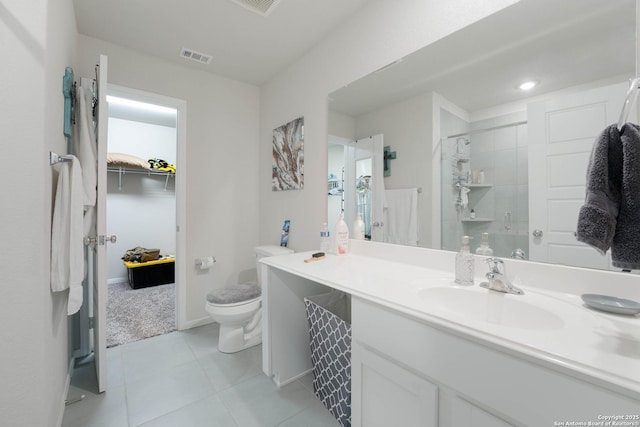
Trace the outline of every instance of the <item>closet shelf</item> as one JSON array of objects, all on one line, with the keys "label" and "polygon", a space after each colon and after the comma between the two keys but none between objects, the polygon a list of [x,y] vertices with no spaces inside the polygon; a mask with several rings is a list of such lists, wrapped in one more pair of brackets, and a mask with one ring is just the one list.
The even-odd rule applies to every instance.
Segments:
[{"label": "closet shelf", "polygon": [[107,167],[107,172],[118,173],[118,189],[121,190],[122,188],[122,179],[123,175],[128,174],[134,174],[152,176],[165,176],[165,180],[164,189],[166,192],[169,179],[175,177],[174,173],[170,172],[151,170],[134,169],[119,167]]}]

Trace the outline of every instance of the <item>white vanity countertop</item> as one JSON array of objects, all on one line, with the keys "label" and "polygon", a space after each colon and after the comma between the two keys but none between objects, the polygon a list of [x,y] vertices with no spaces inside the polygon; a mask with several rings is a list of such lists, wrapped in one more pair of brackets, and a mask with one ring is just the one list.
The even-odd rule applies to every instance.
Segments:
[{"label": "white vanity countertop", "polygon": [[432,288],[455,288],[452,271],[445,271],[453,265],[441,265],[443,270],[430,268],[350,253],[346,255],[328,255],[320,261],[305,263],[312,251],[288,255],[265,258],[260,262],[272,267],[328,286],[392,309],[440,328],[541,362],[548,366],[625,394],[640,400],[640,315],[628,316],[603,313],[586,308],[578,295],[518,285],[525,291],[525,295],[509,295],[486,290],[477,285],[463,288],[470,292],[490,293],[492,311],[500,311],[501,303],[509,303],[501,299],[515,299],[516,305],[521,301],[552,314],[539,324],[519,326],[493,321],[491,312],[482,321],[461,312],[455,312],[426,300]]}]

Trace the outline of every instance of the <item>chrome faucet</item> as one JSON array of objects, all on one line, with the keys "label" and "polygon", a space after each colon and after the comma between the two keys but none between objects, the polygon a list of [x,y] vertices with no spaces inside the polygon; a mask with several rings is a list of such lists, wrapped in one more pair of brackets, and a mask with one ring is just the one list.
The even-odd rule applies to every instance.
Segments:
[{"label": "chrome faucet", "polygon": [[485,276],[488,280],[488,282],[483,282],[478,286],[492,290],[505,293],[520,295],[524,294],[524,291],[512,285],[507,278],[503,260],[491,257],[485,260],[489,267],[490,271]]},{"label": "chrome faucet", "polygon": [[526,260],[526,254],[523,249],[518,248],[511,252],[511,258],[522,260]]}]

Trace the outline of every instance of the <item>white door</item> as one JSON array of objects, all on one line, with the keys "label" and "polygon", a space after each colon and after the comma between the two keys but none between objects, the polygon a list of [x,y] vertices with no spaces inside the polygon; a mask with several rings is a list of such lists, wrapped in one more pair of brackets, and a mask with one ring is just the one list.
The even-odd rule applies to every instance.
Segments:
[{"label": "white door", "polygon": [[586,172],[591,151],[595,140],[608,125],[616,123],[625,99],[628,83],[620,83],[535,103],[528,104],[529,186],[529,241],[530,259],[534,261],[551,262],[575,266],[608,269],[610,255],[603,257],[594,249],[577,241],[575,236],[578,214],[585,197]]},{"label": "white door", "polygon": [[100,55],[96,82],[98,103],[97,110],[97,189],[96,212],[96,232],[97,240],[94,250],[93,317],[94,345],[94,356],[95,360],[97,384],[99,392],[104,392],[106,388],[106,312],[107,290],[107,269],[106,246],[107,242],[106,229],[106,197],[107,175],[106,168],[108,116],[108,107],[106,98],[107,92],[107,77],[108,65],[106,56]]}]

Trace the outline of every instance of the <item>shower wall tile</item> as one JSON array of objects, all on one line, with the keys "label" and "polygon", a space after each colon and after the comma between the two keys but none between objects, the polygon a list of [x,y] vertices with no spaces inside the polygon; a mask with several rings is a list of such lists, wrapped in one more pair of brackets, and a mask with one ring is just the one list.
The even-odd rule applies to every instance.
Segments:
[{"label": "shower wall tile", "polygon": [[483,132],[481,133],[471,135],[471,150],[473,154],[488,151],[494,151],[494,139],[493,135],[489,132]]},{"label": "shower wall tile", "polygon": [[[495,193],[489,188],[481,188],[479,189],[473,189],[469,194],[469,206],[467,210],[474,209],[477,217],[494,217],[495,211]],[[468,218],[468,213],[464,216]]]},{"label": "shower wall tile", "polygon": [[511,234],[498,233],[493,236],[493,245],[494,255],[496,256],[508,258],[515,247],[516,236]]},{"label": "shower wall tile", "polygon": [[517,180],[518,184],[528,184],[528,152],[525,146],[524,148],[518,148],[517,153]]},{"label": "shower wall tile", "polygon": [[516,152],[514,148],[495,151],[493,156],[495,164],[494,169],[494,178],[493,183],[496,185],[514,185],[517,181],[517,169]]},{"label": "shower wall tile", "polygon": [[517,131],[516,127],[508,127],[494,130],[494,150],[499,150],[510,149],[514,148],[517,144]]},{"label": "shower wall tile", "polygon": [[520,147],[524,147],[528,146],[528,131],[527,124],[517,125],[517,146]]},{"label": "shower wall tile", "polygon": [[516,213],[517,207],[516,197],[517,189],[513,184],[509,186],[495,186],[495,220],[496,230],[501,232],[506,231],[505,224],[506,220],[505,217],[507,213],[510,213],[510,221],[512,229],[514,228],[517,215]]},{"label": "shower wall tile", "polygon": [[517,216],[518,220],[523,222],[528,223],[529,217],[529,206],[528,195],[529,193],[527,185],[517,185]]}]

